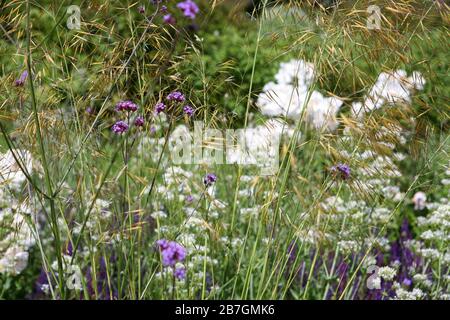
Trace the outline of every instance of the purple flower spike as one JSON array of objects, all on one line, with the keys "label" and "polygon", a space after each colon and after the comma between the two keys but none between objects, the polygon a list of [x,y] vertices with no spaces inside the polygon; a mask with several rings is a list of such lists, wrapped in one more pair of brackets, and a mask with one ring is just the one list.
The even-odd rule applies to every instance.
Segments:
[{"label": "purple flower spike", "polygon": [[194,114],[194,110],[191,106],[187,105],[183,108],[183,112],[190,117]]},{"label": "purple flower spike", "polygon": [[204,177],[203,181],[205,186],[208,187],[212,185],[217,181],[217,177],[216,175],[212,173],[209,173]]},{"label": "purple flower spike", "polygon": [[127,131],[129,127],[124,121],[117,121],[112,127],[112,131],[117,134],[121,134]]},{"label": "purple flower spike", "polygon": [[116,104],[116,111],[126,111],[135,112],[138,108],[138,106],[134,103],[131,101],[120,101],[120,102]]},{"label": "purple flower spike", "polygon": [[175,91],[174,91],[167,96],[167,100],[172,101],[182,102],[185,101],[185,97],[184,96],[181,92]]},{"label": "purple flower spike", "polygon": [[199,9],[197,5],[194,1],[190,0],[186,0],[177,4],[177,8],[181,9],[183,12],[184,16],[191,19],[195,19],[196,15],[199,11]]},{"label": "purple flower spike", "polygon": [[155,105],[155,110],[156,114],[158,114],[162,112],[166,109],[166,105],[164,103],[160,102]]},{"label": "purple flower spike", "polygon": [[344,180],[346,180],[351,177],[350,176],[351,171],[349,166],[346,164],[339,164],[337,165],[332,167],[331,170],[331,171],[335,173],[339,173],[341,177]]},{"label": "purple flower spike", "polygon": [[26,80],[28,76],[28,71],[26,70],[24,71],[23,71],[19,79],[15,80],[15,86],[21,87],[24,86]]},{"label": "purple flower spike", "polygon": [[135,119],[134,124],[134,125],[138,127],[142,127],[143,126],[145,121],[143,117],[141,116],[139,116]]},{"label": "purple flower spike", "polygon": [[165,239],[160,239],[156,243],[159,247],[161,253],[163,266],[175,266],[176,263],[184,261],[187,253],[185,248],[181,245],[174,241],[169,241]]},{"label": "purple flower spike", "polygon": [[163,21],[168,24],[173,25],[176,23],[176,19],[170,14],[167,14],[163,16]]}]

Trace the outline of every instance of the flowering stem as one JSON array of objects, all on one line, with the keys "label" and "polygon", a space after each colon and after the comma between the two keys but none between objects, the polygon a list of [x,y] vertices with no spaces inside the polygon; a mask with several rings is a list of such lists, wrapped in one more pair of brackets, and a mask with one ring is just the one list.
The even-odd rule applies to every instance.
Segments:
[{"label": "flowering stem", "polygon": [[159,157],[155,172],[153,176],[149,191],[147,195],[145,205],[147,205],[149,199],[152,192],[153,191],[157,175],[162,159],[163,156],[169,140],[169,134],[174,122],[172,118],[169,124],[169,125],[169,126],[166,132],[166,138],[162,149]]},{"label": "flowering stem", "polygon": [[31,94],[31,101],[34,119],[36,124],[36,138],[38,143],[44,171],[46,188],[51,212],[52,229],[55,239],[55,249],[57,257],[58,268],[59,287],[62,299],[65,299],[64,273],[62,259],[60,237],[56,212],[52,188],[52,184],[49,171],[42,135],[34,88],[31,66],[31,34],[30,11],[30,1],[28,0],[26,4],[26,10],[27,14],[26,23],[26,35],[27,41],[26,45],[27,51],[27,67],[29,76],[28,77],[29,86]]}]

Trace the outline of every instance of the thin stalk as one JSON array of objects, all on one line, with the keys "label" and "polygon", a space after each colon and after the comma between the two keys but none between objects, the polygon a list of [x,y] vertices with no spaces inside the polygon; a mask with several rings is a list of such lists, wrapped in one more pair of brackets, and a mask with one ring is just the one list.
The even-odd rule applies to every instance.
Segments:
[{"label": "thin stalk", "polygon": [[[33,76],[31,66],[32,61],[31,48],[31,34],[30,11],[30,1],[27,0],[26,11],[27,15],[26,20],[26,37],[27,59],[28,79],[31,96],[31,102],[33,111],[33,115],[36,125],[36,138],[38,143],[43,169],[44,167],[45,182],[48,196],[53,194],[52,185],[43,139],[37,106],[33,80]],[[65,298],[64,274],[61,249],[60,236],[57,220],[57,214],[56,214],[54,197],[50,196],[48,199],[50,207],[52,224],[53,224],[52,230],[55,238],[55,249],[57,257],[58,267],[59,288],[63,299]]]}]

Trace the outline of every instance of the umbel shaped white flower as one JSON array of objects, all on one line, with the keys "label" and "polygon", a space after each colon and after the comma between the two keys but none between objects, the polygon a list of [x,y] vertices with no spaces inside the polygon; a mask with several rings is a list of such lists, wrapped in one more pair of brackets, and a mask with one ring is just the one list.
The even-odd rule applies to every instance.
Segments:
[{"label": "umbel shaped white flower", "polygon": [[309,90],[315,79],[315,72],[313,64],[302,60],[290,60],[292,61],[280,64],[280,68],[275,76],[276,82],[270,82],[265,85],[261,94],[259,95],[256,103],[263,114],[271,117],[282,116],[297,121],[301,119],[304,112],[304,121],[316,129],[321,129],[334,130],[337,126],[336,116],[342,104],[340,99],[332,97],[324,97],[319,91]]}]

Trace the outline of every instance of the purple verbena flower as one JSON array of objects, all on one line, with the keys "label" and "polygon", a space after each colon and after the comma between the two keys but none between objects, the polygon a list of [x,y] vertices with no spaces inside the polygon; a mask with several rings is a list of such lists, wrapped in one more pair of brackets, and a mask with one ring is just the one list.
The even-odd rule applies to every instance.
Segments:
[{"label": "purple verbena flower", "polygon": [[175,266],[176,263],[184,261],[187,253],[185,248],[181,245],[174,241],[169,241],[165,239],[160,239],[156,243],[159,247],[161,253],[162,261],[163,266]]},{"label": "purple verbena flower", "polygon": [[124,121],[117,121],[112,127],[112,131],[117,134],[121,134],[127,131],[129,127]]},{"label": "purple verbena flower", "polygon": [[165,13],[167,12],[167,6],[166,5],[162,5],[160,9],[160,12]]},{"label": "purple verbena flower", "polygon": [[174,271],[174,275],[177,279],[181,280],[185,279],[186,275],[186,271],[185,267],[177,267]]},{"label": "purple verbena flower", "polygon": [[410,279],[406,278],[402,281],[402,284],[407,287],[411,286],[412,282]]},{"label": "purple verbena flower", "polygon": [[181,92],[175,91],[169,94],[166,99],[170,101],[174,101],[181,102],[185,101],[185,97],[184,96]]},{"label": "purple verbena flower", "polygon": [[142,116],[138,116],[138,118],[137,116],[134,122],[134,125],[138,127],[142,127],[143,126],[145,121],[143,117]]},{"label": "purple verbena flower", "polygon": [[185,107],[184,105],[183,112],[190,117],[194,114],[194,110],[191,106],[187,105]]},{"label": "purple verbena flower", "polygon": [[162,112],[166,109],[166,105],[164,103],[160,102],[155,105],[155,110],[156,114],[158,114]]},{"label": "purple verbena flower", "polygon": [[15,86],[20,86],[20,87],[24,85],[26,80],[28,76],[28,71],[26,70],[24,71],[23,71],[19,79],[15,80]]},{"label": "purple verbena flower", "polygon": [[120,102],[116,104],[116,111],[127,111],[133,112],[137,110],[138,108],[138,106],[134,103],[131,101],[120,101]]},{"label": "purple verbena flower", "polygon": [[350,167],[346,164],[337,164],[337,165],[332,167],[331,170],[331,171],[335,173],[339,173],[342,179],[345,180],[349,178],[350,178],[350,174],[351,172]]},{"label": "purple verbena flower", "polygon": [[180,1],[177,5],[177,8],[181,9],[183,12],[184,16],[191,19],[195,19],[196,15],[199,11],[199,9],[197,5],[194,1],[190,0],[186,0],[181,2]]},{"label": "purple verbena flower", "polygon": [[203,178],[204,185],[208,187],[212,185],[217,181],[217,177],[216,175],[212,173],[209,173],[205,175],[204,180]]},{"label": "purple verbena flower", "polygon": [[186,198],[186,201],[189,203],[193,202],[194,199],[192,195],[188,195]]},{"label": "purple verbena flower", "polygon": [[163,17],[163,21],[168,24],[174,25],[176,23],[176,19],[170,14],[165,14]]},{"label": "purple verbena flower", "polygon": [[71,256],[73,255],[73,246],[71,241],[69,241],[66,248],[66,255]]}]

